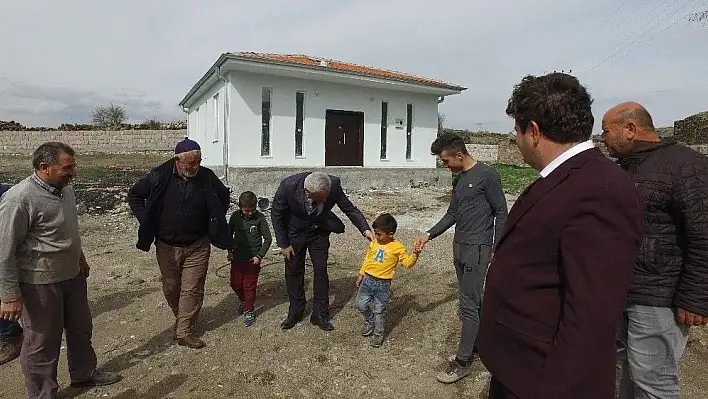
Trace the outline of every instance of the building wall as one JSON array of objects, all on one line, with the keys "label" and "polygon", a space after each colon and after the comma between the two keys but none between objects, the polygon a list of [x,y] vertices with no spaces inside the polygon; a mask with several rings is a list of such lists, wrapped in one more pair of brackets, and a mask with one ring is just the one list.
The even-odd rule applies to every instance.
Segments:
[{"label": "building wall", "polygon": [[190,109],[188,113],[188,133],[190,138],[198,142],[202,149],[203,165],[214,166],[224,165],[224,141],[225,143],[224,125],[226,86],[222,81],[212,87],[195,102]]},{"label": "building wall", "polygon": [[111,131],[97,130],[95,131],[0,131],[0,154],[30,154],[41,144],[51,141],[61,141],[71,146],[77,151],[83,153],[115,153],[160,152],[174,151],[175,144],[187,135],[187,131],[183,130],[129,130]]},{"label": "building wall", "polygon": [[[306,171],[322,171],[339,177],[345,190],[352,191],[357,191],[373,189],[397,189],[414,186],[418,187],[422,186],[451,187],[452,181],[452,175],[449,170],[441,168],[414,169],[410,168],[403,169],[399,168],[364,168],[348,167],[326,168],[288,168],[275,167],[243,168],[229,168],[228,183],[236,194],[247,190],[252,191],[260,197],[272,198],[283,178],[293,174]],[[217,174],[223,172],[220,170],[214,170]]]},{"label": "building wall", "polygon": [[[435,168],[435,158],[430,153],[429,148],[437,133],[437,96],[370,89],[299,79],[275,77],[234,71],[231,75],[229,167],[325,167],[325,117],[327,109],[364,112],[364,167],[383,168]],[[271,155],[261,157],[262,87],[272,87],[271,130]],[[297,91],[305,92],[303,138],[303,156],[295,158],[295,95]],[[381,126],[381,101],[388,101],[388,119],[387,160],[380,160]],[[405,126],[407,103],[413,103],[412,159],[405,160],[406,132]],[[404,119],[403,129],[396,129],[394,125],[396,119]]]}]

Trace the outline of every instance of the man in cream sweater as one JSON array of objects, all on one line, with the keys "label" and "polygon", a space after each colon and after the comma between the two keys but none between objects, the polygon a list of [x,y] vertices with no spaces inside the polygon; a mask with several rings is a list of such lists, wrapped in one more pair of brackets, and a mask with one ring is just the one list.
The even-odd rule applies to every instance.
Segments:
[{"label": "man in cream sweater", "polygon": [[92,386],[107,385],[117,382],[120,378],[116,373],[98,371],[95,351],[92,346],[92,318],[88,304],[86,279],[89,274],[89,267],[82,252],[74,190],[69,184],[76,174],[73,149],[64,143],[50,142],[38,147],[33,156],[34,173],[7,191],[0,202],[0,318],[11,321],[21,320],[25,337],[19,359],[26,379],[27,392],[29,398],[54,398],[58,394],[57,367],[63,332],[66,333],[67,355],[72,386]]}]

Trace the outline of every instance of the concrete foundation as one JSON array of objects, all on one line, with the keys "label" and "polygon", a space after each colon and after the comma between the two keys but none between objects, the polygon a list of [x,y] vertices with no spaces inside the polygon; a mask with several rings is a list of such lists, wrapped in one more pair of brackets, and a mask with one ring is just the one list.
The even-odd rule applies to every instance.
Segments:
[{"label": "concrete foundation", "polygon": [[[450,171],[446,169],[369,168],[317,168],[313,169],[283,168],[229,168],[228,175],[228,183],[232,188],[235,194],[248,190],[252,191],[260,197],[272,198],[276,191],[282,179],[292,174],[307,171],[323,171],[331,175],[338,176],[341,180],[344,188],[351,191],[366,190],[372,188],[385,188],[390,189],[415,186],[452,186],[452,176]],[[217,175],[221,176],[218,171]]]}]

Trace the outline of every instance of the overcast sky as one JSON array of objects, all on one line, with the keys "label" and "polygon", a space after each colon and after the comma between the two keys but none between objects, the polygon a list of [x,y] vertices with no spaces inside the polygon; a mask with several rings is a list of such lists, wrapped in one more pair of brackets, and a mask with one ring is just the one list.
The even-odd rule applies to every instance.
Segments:
[{"label": "overcast sky", "polygon": [[645,104],[659,126],[671,125],[674,120],[708,109],[708,25],[686,22],[688,13],[708,9],[708,0],[489,0],[485,1],[455,0],[369,0],[349,1],[315,0],[287,1],[262,0],[255,2],[224,0],[181,1],[135,0],[109,1],[87,0],[1,0],[0,15],[0,120],[14,120],[26,125],[57,125],[63,122],[87,123],[93,106],[113,102],[125,105],[133,122],[149,118],[176,119],[185,117],[176,105],[221,53],[233,51],[300,53],[423,75],[468,87],[462,95],[448,97],[441,106],[449,127],[509,132],[514,123],[503,113],[512,87],[523,75],[570,69],[588,87],[595,100],[596,132],[603,113],[618,101],[635,100]]}]

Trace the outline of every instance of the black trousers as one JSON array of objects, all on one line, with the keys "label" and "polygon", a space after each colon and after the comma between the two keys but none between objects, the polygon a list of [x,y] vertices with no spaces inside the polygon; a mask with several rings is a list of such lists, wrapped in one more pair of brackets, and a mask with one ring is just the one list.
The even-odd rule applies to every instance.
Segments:
[{"label": "black trousers", "polygon": [[498,380],[492,376],[491,378],[488,399],[518,399],[518,397],[510,391]]},{"label": "black trousers", "polygon": [[285,260],[285,277],[289,300],[289,315],[298,315],[304,312],[306,302],[304,288],[305,260],[307,251],[309,252],[313,267],[313,307],[312,318],[329,318],[329,282],[327,266],[330,243],[329,238],[329,233],[318,230],[313,230],[292,243],[294,251],[290,261]]}]

